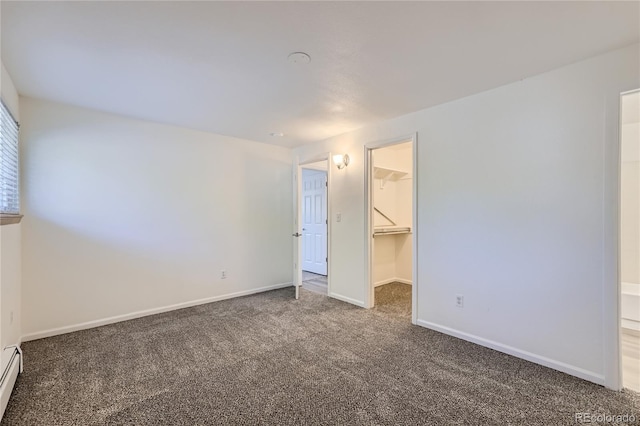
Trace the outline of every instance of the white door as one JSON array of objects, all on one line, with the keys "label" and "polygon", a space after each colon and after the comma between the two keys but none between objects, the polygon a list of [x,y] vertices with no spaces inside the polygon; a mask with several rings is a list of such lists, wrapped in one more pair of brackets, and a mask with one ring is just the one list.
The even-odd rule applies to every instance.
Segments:
[{"label": "white door", "polygon": [[326,171],[309,170],[303,168],[302,176],[302,270],[323,275],[327,275],[327,175]]}]

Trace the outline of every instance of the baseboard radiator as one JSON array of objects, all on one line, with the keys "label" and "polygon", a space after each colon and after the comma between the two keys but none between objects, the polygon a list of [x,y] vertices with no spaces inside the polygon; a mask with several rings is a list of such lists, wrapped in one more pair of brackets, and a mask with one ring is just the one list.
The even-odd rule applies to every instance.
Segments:
[{"label": "baseboard radiator", "polygon": [[1,370],[2,368],[0,379],[0,421],[1,421],[5,411],[12,391],[17,378],[18,374],[22,372],[22,352],[18,346],[11,346],[6,348],[5,348],[1,356]]}]

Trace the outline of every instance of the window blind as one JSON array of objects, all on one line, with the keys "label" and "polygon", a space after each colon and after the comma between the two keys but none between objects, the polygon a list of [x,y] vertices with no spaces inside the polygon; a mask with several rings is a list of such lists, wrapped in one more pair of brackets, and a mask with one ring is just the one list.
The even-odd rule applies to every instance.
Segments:
[{"label": "window blind", "polygon": [[0,213],[9,214],[19,214],[19,183],[18,178],[19,174],[18,149],[18,124],[13,118],[4,102],[0,102]]}]

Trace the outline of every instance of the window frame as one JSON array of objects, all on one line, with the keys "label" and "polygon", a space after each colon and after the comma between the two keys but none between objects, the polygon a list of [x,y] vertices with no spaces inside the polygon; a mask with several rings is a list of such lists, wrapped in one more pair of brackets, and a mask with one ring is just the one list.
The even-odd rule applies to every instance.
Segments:
[{"label": "window frame", "polygon": [[[0,226],[18,223],[20,222],[23,216],[21,213],[20,192],[20,175],[19,152],[19,135],[20,125],[11,112],[11,111],[3,99],[0,98],[1,109],[5,109],[9,117],[15,124],[17,133],[16,150],[17,158],[16,171],[18,175],[16,185],[16,189],[18,197],[18,213],[10,213],[0,212]],[[0,145],[2,142],[0,139]]]}]

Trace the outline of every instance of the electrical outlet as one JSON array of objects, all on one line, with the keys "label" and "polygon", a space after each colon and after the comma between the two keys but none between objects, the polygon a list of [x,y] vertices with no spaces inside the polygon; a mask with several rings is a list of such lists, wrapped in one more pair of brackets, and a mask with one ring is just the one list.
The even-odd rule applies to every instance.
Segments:
[{"label": "electrical outlet", "polygon": [[342,218],[342,214],[340,213],[336,213],[336,222],[341,222]]},{"label": "electrical outlet", "polygon": [[13,324],[14,316],[14,314],[12,310],[10,313],[10,324]]},{"label": "electrical outlet", "polygon": [[464,304],[464,296],[462,295],[456,295],[456,307],[463,308]]},{"label": "electrical outlet", "polygon": [[222,270],[221,273],[221,279],[226,279],[227,277],[227,272],[226,270]]}]

